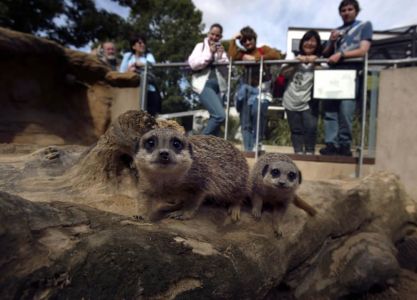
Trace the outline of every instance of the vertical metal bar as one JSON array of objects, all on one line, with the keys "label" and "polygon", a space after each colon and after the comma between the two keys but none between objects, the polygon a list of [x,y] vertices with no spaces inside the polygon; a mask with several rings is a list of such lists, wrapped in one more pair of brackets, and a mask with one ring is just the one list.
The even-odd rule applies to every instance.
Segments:
[{"label": "vertical metal bar", "polygon": [[226,101],[226,113],[225,126],[224,139],[227,140],[228,138],[229,123],[230,105],[231,81],[232,67],[232,59],[230,59],[228,67],[228,75]]},{"label": "vertical metal bar", "polygon": [[263,63],[263,56],[261,56],[260,64],[259,81],[259,87],[258,85],[259,92],[257,108],[258,108],[257,113],[256,141],[255,144],[255,160],[257,160],[259,155],[258,153],[259,151],[258,150],[260,134],[260,119],[261,109],[262,91]]},{"label": "vertical metal bar", "polygon": [[147,85],[148,87],[147,80],[148,68],[148,64],[145,64],[143,72],[141,74],[141,83],[140,87],[141,89],[140,106],[141,110],[146,111],[147,109]]},{"label": "vertical metal bar", "polygon": [[377,71],[372,71],[372,80],[370,100],[370,114],[369,118],[368,139],[368,155],[371,157],[375,157],[376,141],[376,124],[377,110],[378,92],[377,85],[379,81],[379,72]]},{"label": "vertical metal bar", "polygon": [[416,41],[417,37],[417,26],[413,26],[412,30],[411,31],[411,36],[412,42],[411,47],[412,45],[412,50],[411,57],[416,57],[417,51],[417,45]]},{"label": "vertical metal bar", "polygon": [[363,73],[363,85],[362,104],[362,108],[361,129],[361,133],[360,144],[359,155],[358,168],[357,177],[361,177],[362,173],[364,154],[365,132],[366,119],[367,97],[367,81],[368,75],[367,77],[368,69],[368,54],[365,54],[364,58]]}]

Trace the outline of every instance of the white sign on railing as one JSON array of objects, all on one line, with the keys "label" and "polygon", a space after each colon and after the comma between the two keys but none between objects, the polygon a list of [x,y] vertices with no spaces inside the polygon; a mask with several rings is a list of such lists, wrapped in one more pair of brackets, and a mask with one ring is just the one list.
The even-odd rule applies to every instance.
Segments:
[{"label": "white sign on railing", "polygon": [[313,97],[317,99],[333,99],[338,100],[355,99],[356,93],[356,77],[357,73],[356,70],[332,70],[327,69],[323,70],[314,70],[314,80]]}]

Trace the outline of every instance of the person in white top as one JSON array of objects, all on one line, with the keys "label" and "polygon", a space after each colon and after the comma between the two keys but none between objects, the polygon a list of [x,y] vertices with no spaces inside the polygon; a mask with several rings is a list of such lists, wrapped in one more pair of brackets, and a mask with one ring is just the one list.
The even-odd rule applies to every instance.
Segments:
[{"label": "person in white top", "polygon": [[222,97],[227,89],[225,78],[225,67],[216,67],[212,64],[217,62],[224,63],[229,61],[225,52],[224,48],[220,42],[223,29],[221,25],[216,23],[212,25],[204,41],[197,44],[188,59],[188,63],[193,71],[192,80],[192,87],[195,92],[199,94],[199,98],[202,105],[209,111],[210,117],[208,122],[202,133],[206,135],[219,135],[221,125],[225,119],[225,112]]}]

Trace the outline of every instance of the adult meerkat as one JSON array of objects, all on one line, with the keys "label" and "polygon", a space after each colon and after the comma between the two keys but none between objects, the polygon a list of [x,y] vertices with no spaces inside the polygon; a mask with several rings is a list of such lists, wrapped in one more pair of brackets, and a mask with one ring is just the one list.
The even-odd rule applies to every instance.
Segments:
[{"label": "adult meerkat", "polygon": [[229,212],[233,221],[237,221],[240,217],[241,202],[248,196],[248,165],[244,156],[232,143],[213,136],[195,136],[187,137],[175,130],[162,128],[150,131],[141,137],[134,160],[139,172],[139,192],[141,196],[139,201],[145,201],[146,216],[152,221],[166,217],[180,219],[188,219],[192,218],[206,197],[210,197],[218,201],[229,205]]},{"label": "adult meerkat", "polygon": [[289,157],[283,154],[275,153],[269,153],[262,156],[256,163],[252,171],[250,181],[252,196],[251,194],[252,204],[252,214],[257,221],[261,218],[263,204],[268,202],[273,208],[273,227],[274,233],[279,237],[283,236],[279,228],[279,224],[289,205],[291,203],[302,209],[312,216],[316,215],[316,210],[296,195],[297,190],[302,181],[302,176],[299,169]]}]

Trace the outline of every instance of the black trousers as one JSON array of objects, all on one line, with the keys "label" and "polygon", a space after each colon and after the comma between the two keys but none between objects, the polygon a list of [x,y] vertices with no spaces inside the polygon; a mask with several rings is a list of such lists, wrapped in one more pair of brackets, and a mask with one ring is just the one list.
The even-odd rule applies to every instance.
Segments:
[{"label": "black trousers", "polygon": [[147,112],[153,116],[161,112],[161,97],[158,90],[154,91],[148,91],[147,94]]},{"label": "black trousers", "polygon": [[306,153],[304,152],[314,153],[315,149],[317,133],[318,109],[315,107],[318,103],[311,103],[310,108],[304,111],[292,111],[286,110],[287,115],[291,133],[291,139],[295,154],[296,153]]}]

